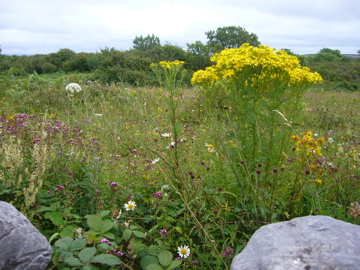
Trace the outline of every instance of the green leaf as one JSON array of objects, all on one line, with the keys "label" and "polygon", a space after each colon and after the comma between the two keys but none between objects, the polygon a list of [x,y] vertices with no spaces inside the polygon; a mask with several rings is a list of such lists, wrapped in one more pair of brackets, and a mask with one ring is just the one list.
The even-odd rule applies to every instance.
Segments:
[{"label": "green leaf", "polygon": [[87,265],[85,265],[82,270],[99,270],[101,269],[96,266],[91,264]]},{"label": "green leaf", "polygon": [[94,257],[91,261],[97,263],[106,264],[111,266],[116,265],[122,264],[119,258],[111,254],[102,254]]},{"label": "green leaf", "polygon": [[102,218],[108,215],[108,213],[109,215],[111,211],[107,210],[104,210],[100,212],[99,216]]},{"label": "green leaf", "polygon": [[73,238],[74,234],[75,227],[71,225],[65,227],[64,228],[60,233],[61,238],[68,237]]},{"label": "green leaf", "polygon": [[142,243],[142,239],[138,238],[134,238],[134,249],[135,253],[139,252],[139,251],[144,249],[145,247],[146,249],[146,245]]},{"label": "green leaf", "polygon": [[166,270],[170,270],[174,269],[180,265],[181,265],[182,261],[183,260],[173,260],[170,264],[170,265],[166,267]]},{"label": "green leaf", "polygon": [[73,239],[69,237],[65,237],[65,238],[60,239],[56,241],[54,245],[57,247],[58,247],[65,250],[69,250],[72,244],[73,240]]},{"label": "green leaf", "polygon": [[149,270],[164,270],[164,269],[161,265],[157,264],[150,264],[144,269]]},{"label": "green leaf", "polygon": [[138,238],[146,238],[146,237],[145,233],[138,231],[133,231],[134,235]]},{"label": "green leaf", "polygon": [[132,231],[129,229],[125,229],[123,233],[123,239],[127,241],[129,240],[132,234]]},{"label": "green leaf", "polygon": [[96,253],[96,248],[94,247],[90,247],[92,248],[86,248],[80,251],[78,255],[80,260],[85,264],[89,262],[91,259]]},{"label": "green leaf", "polygon": [[88,234],[88,236],[85,232],[84,235],[85,236],[86,234],[87,239],[87,243],[90,244],[94,244],[96,240],[96,235],[92,234]]},{"label": "green leaf", "polygon": [[48,211],[53,211],[54,209],[52,207],[44,206],[40,206],[39,210],[37,211],[41,212]]},{"label": "green leaf", "polygon": [[104,220],[102,220],[102,224],[100,229],[100,233],[103,234],[113,228],[114,222],[108,219]]},{"label": "green leaf", "polygon": [[68,256],[70,257],[66,257],[64,260],[64,262],[71,266],[80,266],[84,265],[79,259],[71,256],[72,257]]},{"label": "green leaf", "polygon": [[182,229],[179,227],[175,227],[175,230],[179,232],[181,235],[182,233]]},{"label": "green leaf", "polygon": [[73,241],[71,245],[70,250],[79,250],[83,249],[86,245],[87,244],[86,239],[77,239]]},{"label": "green leaf", "polygon": [[115,239],[115,235],[114,234],[110,232],[107,232],[102,235],[109,239]]},{"label": "green leaf", "polygon": [[173,256],[171,252],[167,250],[163,250],[159,253],[158,258],[159,258],[159,262],[162,266],[166,267],[166,266],[170,265],[171,262],[173,258]]},{"label": "green leaf", "polygon": [[44,215],[45,218],[50,219],[53,223],[54,225],[59,226],[63,225],[64,223],[63,214],[60,212],[46,212]]},{"label": "green leaf", "polygon": [[103,222],[101,216],[97,215],[88,215],[86,216],[87,220],[87,223],[89,227],[95,231],[100,232]]},{"label": "green leaf", "polygon": [[158,264],[158,260],[157,257],[149,255],[145,255],[145,256],[141,258],[140,263],[140,265],[142,269],[146,269],[146,266],[150,264]]},{"label": "green leaf", "polygon": [[55,239],[59,234],[60,233],[55,233],[49,238],[48,242],[51,243],[53,239]]},{"label": "green leaf", "polygon": [[112,247],[110,246],[106,243],[102,243],[98,245],[97,248],[102,250],[105,251],[106,251]]}]

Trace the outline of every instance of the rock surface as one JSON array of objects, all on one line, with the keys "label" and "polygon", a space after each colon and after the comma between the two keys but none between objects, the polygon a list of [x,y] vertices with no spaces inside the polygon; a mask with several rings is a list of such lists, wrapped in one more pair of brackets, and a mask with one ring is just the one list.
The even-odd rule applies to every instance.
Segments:
[{"label": "rock surface", "polygon": [[360,269],[360,226],[352,224],[326,216],[308,216],[293,219],[289,221],[276,223],[264,226],[256,231],[243,251],[234,258],[231,266],[231,270],[287,270],[296,269],[319,270],[353,270]]},{"label": "rock surface", "polygon": [[14,207],[10,204],[0,201],[0,241],[1,245],[0,252],[0,270],[42,270],[47,267],[51,259],[51,247],[46,238],[31,224],[29,220]]}]

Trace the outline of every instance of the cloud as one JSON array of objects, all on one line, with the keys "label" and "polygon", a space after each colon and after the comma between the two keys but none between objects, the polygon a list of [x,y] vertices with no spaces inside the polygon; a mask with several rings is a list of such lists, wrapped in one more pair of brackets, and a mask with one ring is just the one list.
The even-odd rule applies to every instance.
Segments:
[{"label": "cloud", "polygon": [[314,1],[307,0],[299,1],[277,0],[272,1],[264,0],[241,1],[235,0],[154,0],[150,1],[140,0],[129,1],[109,0],[100,1],[90,0],[66,0],[60,1],[36,0],[30,1],[19,0],[3,2],[0,12],[0,43],[3,49],[3,53],[27,53],[25,54],[55,52],[62,48],[68,48],[78,52],[94,52],[106,47],[126,50],[132,48],[132,41],[136,36],[154,34],[159,37],[162,43],[167,42],[186,48],[186,43],[192,43],[198,40],[206,42],[205,32],[226,26],[243,26],[247,31],[255,33],[263,44],[278,48],[289,48],[298,53],[317,53],[321,48],[328,47],[340,50],[344,53],[356,53],[360,46],[360,37],[356,34],[360,26],[360,5],[355,5],[353,0],[320,0]]}]

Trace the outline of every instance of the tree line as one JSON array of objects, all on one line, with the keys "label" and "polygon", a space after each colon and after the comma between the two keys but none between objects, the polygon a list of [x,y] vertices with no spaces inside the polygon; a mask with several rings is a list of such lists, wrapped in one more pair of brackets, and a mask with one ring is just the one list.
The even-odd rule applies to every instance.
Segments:
[{"label": "tree line", "polygon": [[[161,44],[160,38],[154,35],[136,36],[133,41],[133,47],[129,50],[124,51],[113,48],[104,48],[95,53],[75,52],[68,48],[60,49],[57,53],[39,54],[28,56],[2,55],[0,50],[0,73],[7,72],[14,76],[22,76],[35,73],[40,74],[47,74],[61,72],[72,73],[76,72],[85,73],[92,73],[92,78],[107,82],[122,82],[134,85],[156,85],[156,80],[150,68],[150,64],[162,61],[172,61],[177,60],[184,61],[187,72],[187,83],[194,71],[205,68],[211,65],[210,56],[227,48],[238,48],[244,43],[250,43],[253,47],[261,44],[257,35],[239,26],[227,26],[205,32],[207,42],[196,41],[192,43],[187,43],[187,50],[169,43]],[[328,81],[337,82],[338,86],[350,90],[360,90],[359,75],[360,59],[352,59],[342,56],[340,51],[325,48],[313,56],[296,55],[289,49],[283,49],[290,54],[295,55],[299,58],[302,64],[307,66],[320,73]]]}]

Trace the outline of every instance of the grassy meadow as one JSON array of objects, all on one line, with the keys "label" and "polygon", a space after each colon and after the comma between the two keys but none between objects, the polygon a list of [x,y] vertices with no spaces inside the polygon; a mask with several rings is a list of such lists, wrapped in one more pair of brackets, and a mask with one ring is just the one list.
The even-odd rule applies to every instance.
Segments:
[{"label": "grassy meadow", "polygon": [[[305,91],[290,105],[269,103],[281,97],[256,97],[247,101],[254,104],[254,112],[240,102],[236,94],[220,86],[213,86],[209,92],[198,86],[175,86],[164,83],[158,87],[133,87],[124,83],[108,84],[88,80],[85,74],[63,74],[53,78],[33,75],[9,81],[1,99],[0,140],[1,146],[0,199],[12,203],[48,238],[54,250],[50,269],[229,269],[233,257],[241,251],[255,230],[266,224],[308,215],[326,215],[359,225],[360,215],[359,199],[360,191],[360,132],[360,92],[333,92],[318,85]],[[79,92],[65,92],[65,86],[71,82],[79,83],[83,89]]]}]

